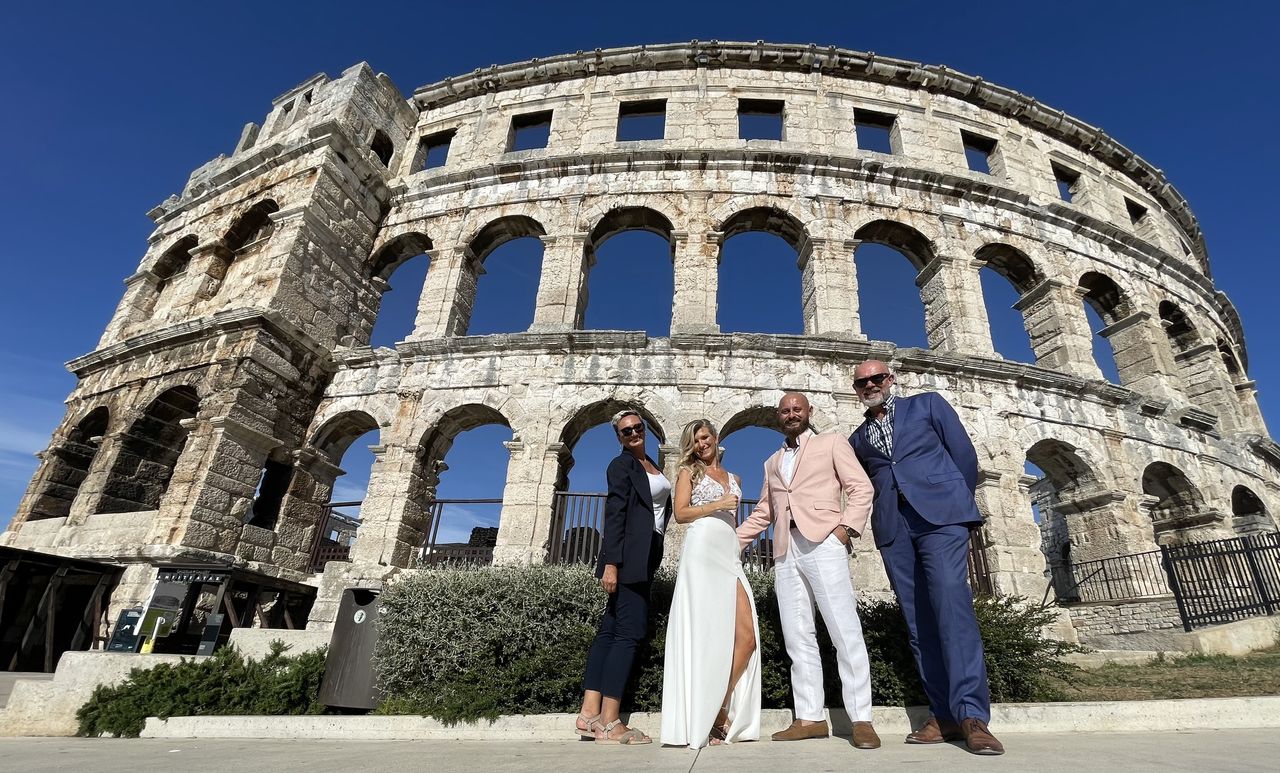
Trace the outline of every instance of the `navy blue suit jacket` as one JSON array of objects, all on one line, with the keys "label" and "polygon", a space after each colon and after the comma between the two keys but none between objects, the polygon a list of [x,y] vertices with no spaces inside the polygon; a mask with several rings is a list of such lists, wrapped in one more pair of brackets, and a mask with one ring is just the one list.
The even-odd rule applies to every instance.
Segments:
[{"label": "navy blue suit jacket", "polygon": [[[608,490],[605,504],[601,551],[596,568],[596,577],[602,576],[606,564],[618,565],[618,582],[633,583],[651,580],[662,557],[660,549],[654,550],[655,518],[649,482],[644,466],[631,454],[624,451],[609,464],[607,471]],[[672,508],[668,506],[664,521],[669,522]]]},{"label": "navy blue suit jacket", "polygon": [[901,520],[898,516],[900,492],[921,517],[936,525],[977,524],[982,521],[974,499],[978,469],[976,451],[956,412],[946,400],[936,393],[928,392],[908,397],[895,396],[893,429],[894,433],[892,459],[870,443],[866,420],[848,439],[876,490],[871,520],[875,543],[879,548],[891,544],[897,536]]}]

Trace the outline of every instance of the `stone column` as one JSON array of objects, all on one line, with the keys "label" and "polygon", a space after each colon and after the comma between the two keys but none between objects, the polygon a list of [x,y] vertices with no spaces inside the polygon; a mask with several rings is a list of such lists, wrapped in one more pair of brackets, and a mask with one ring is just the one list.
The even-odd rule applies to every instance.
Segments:
[{"label": "stone column", "polygon": [[160,285],[160,278],[150,271],[144,270],[135,273],[124,280],[125,292],[111,320],[99,341],[98,347],[101,348],[123,339],[128,329],[149,317],[155,306]]},{"label": "stone column", "polygon": [[467,246],[427,251],[429,268],[419,299],[414,328],[408,340],[427,340],[443,337],[465,335],[474,303],[478,277],[484,271]]},{"label": "stone column", "polygon": [[[267,453],[280,443],[271,436],[228,415],[203,421],[190,418],[190,430],[182,453],[177,462],[152,532],[152,543],[175,544],[225,553],[237,552],[248,511],[252,504]],[[251,540],[254,548],[244,557],[250,560],[269,561],[274,540],[260,534],[258,539]]]},{"label": "stone column", "polygon": [[964,258],[955,258],[939,255],[923,268],[916,279],[924,303],[927,340],[929,348],[962,353],[971,356],[995,357],[980,283],[977,270],[986,263]]},{"label": "stone column", "polygon": [[569,236],[539,236],[544,245],[534,319],[529,332],[565,332],[581,328],[587,300],[586,286],[589,269],[595,262],[594,250],[588,247],[586,235]]},{"label": "stone column", "polygon": [[1019,595],[1037,603],[1043,598],[1049,582],[1045,574],[1046,561],[1041,549],[1041,529],[1033,520],[1031,498],[1022,483],[1022,470],[990,471],[982,470],[979,475],[976,499],[979,510],[984,516],[982,535],[985,546],[984,551],[994,590],[999,595]]},{"label": "stone column", "polygon": [[537,564],[546,560],[551,542],[556,537],[552,533],[552,525],[555,485],[562,457],[569,452],[563,443],[539,444],[513,440],[504,443],[510,453],[494,559],[494,564]]},{"label": "stone column", "polygon": [[311,555],[322,533],[328,514],[328,507],[336,480],[344,471],[316,449],[308,446],[293,452],[293,470],[288,490],[282,502],[276,530],[278,535],[275,562],[285,567],[299,571],[309,571]]},{"label": "stone column", "polygon": [[1189,401],[1196,406],[1216,414],[1219,419],[1219,425],[1224,433],[1238,431],[1246,426],[1242,419],[1241,405],[1234,384],[1227,373],[1216,345],[1212,343],[1203,343],[1174,355],[1174,360],[1178,368],[1183,389]]},{"label": "stone column", "polygon": [[1138,311],[1105,327],[1099,334],[1110,341],[1121,384],[1129,388],[1170,401],[1178,401],[1171,377],[1172,363],[1167,361],[1169,349],[1164,342],[1165,335],[1148,312]]},{"label": "stone column", "polygon": [[858,308],[858,288],[854,256],[860,240],[811,239],[807,249],[800,254],[799,263],[802,274],[803,317],[805,334],[834,338],[866,340],[861,332]]},{"label": "stone column", "polygon": [[437,482],[436,474],[425,469],[420,457],[421,449],[418,445],[387,444],[372,447],[375,459],[371,472],[367,492],[360,511],[361,522],[351,554],[351,562],[383,565],[403,568],[411,566],[417,551],[421,548],[430,527],[430,513],[426,505]]},{"label": "stone column", "polygon": [[1090,331],[1081,300],[1075,289],[1057,280],[1050,279],[1042,282],[1027,292],[1013,306],[1023,314],[1024,322],[1038,366],[1057,370],[1090,380],[1104,380],[1093,354]]},{"label": "stone column", "polygon": [[718,301],[718,265],[723,236],[722,232],[708,230],[700,233],[673,232],[674,293],[671,328],[672,335],[685,334],[716,334],[720,332],[717,321]]}]

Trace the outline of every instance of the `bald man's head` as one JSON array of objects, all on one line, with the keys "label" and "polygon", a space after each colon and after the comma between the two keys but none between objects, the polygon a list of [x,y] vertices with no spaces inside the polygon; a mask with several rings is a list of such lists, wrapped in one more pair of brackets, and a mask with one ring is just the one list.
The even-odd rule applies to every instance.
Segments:
[{"label": "bald man's head", "polygon": [[789,440],[793,440],[805,431],[810,428],[811,407],[806,395],[796,392],[787,392],[780,400],[777,411],[778,419],[784,434]]},{"label": "bald man's head", "polygon": [[883,404],[890,394],[896,378],[887,364],[879,360],[867,360],[855,368],[853,384],[856,393],[865,406],[871,409],[877,409]]}]

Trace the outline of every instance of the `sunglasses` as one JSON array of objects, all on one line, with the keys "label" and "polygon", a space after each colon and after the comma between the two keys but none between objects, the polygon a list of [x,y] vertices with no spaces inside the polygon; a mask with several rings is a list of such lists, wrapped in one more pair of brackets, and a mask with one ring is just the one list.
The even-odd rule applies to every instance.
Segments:
[{"label": "sunglasses", "polygon": [[632,426],[620,428],[619,430],[619,434],[624,437],[628,437],[634,434],[638,435],[644,433],[645,429],[644,424],[638,424]]},{"label": "sunglasses", "polygon": [[893,375],[889,373],[878,373],[867,377],[855,379],[853,382],[854,388],[861,389],[872,383],[877,386],[882,385],[884,381]]}]

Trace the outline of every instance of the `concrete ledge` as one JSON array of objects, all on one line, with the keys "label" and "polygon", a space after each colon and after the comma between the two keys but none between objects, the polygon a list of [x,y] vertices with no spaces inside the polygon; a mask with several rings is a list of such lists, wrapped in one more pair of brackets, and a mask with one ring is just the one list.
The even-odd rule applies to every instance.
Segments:
[{"label": "concrete ledge", "polygon": [[236,628],[230,635],[229,644],[237,649],[243,657],[259,660],[269,654],[272,642],[279,640],[288,646],[287,655],[297,655],[328,646],[332,631],[320,631],[249,628]]},{"label": "concrete ledge", "polygon": [[[434,719],[417,716],[196,716],[148,719],[141,736],[151,738],[230,738],[392,740],[573,740],[573,715],[569,714],[503,716],[492,722],[461,723],[451,727]],[[993,706],[992,727],[998,734],[1165,731],[1249,728],[1280,728],[1280,696],[1121,702],[1006,704]],[[904,735],[927,714],[924,708],[876,707],[873,716],[878,732],[886,739]],[[762,713],[761,738],[790,724],[790,710],[767,710]],[[654,735],[662,723],[659,713],[634,713],[628,722]],[[828,712],[837,735],[848,733],[849,721],[842,711]]]}]

